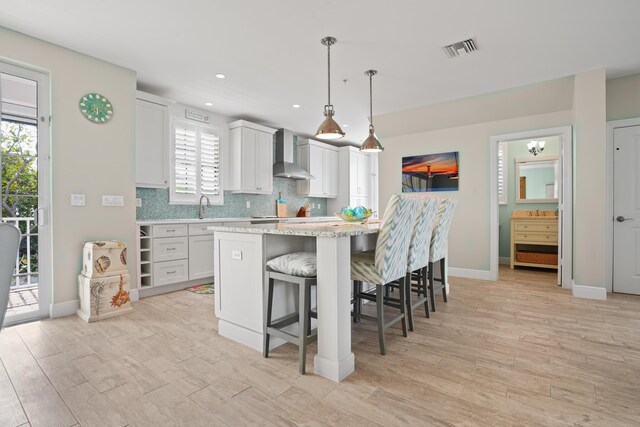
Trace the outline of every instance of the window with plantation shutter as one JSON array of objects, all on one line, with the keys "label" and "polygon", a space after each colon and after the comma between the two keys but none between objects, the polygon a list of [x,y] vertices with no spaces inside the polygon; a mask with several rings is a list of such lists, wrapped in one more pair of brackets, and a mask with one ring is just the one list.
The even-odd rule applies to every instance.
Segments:
[{"label": "window with plantation shutter", "polygon": [[173,137],[173,163],[171,181],[170,204],[197,204],[202,195],[206,195],[210,200],[212,204],[223,204],[223,192],[221,187],[220,154],[220,131],[212,128],[191,123],[175,120],[172,125]]},{"label": "window with plantation shutter", "polygon": [[498,143],[498,196],[499,204],[507,204],[508,201],[507,196],[507,181],[506,177],[507,171],[507,142],[503,141]]}]

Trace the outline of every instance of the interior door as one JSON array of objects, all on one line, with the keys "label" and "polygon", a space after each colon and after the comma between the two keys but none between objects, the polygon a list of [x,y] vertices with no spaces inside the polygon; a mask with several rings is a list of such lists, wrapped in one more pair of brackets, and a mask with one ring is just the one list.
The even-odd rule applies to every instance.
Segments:
[{"label": "interior door", "polygon": [[0,221],[14,223],[20,229],[22,236],[9,295],[8,309],[5,324],[15,323],[46,316],[49,310],[51,287],[49,221],[48,211],[49,199],[49,146],[48,78],[45,74],[0,62],[0,164],[1,178],[0,194],[1,208]]},{"label": "interior door", "polygon": [[640,125],[614,129],[614,225],[613,292],[640,294],[640,169]]}]

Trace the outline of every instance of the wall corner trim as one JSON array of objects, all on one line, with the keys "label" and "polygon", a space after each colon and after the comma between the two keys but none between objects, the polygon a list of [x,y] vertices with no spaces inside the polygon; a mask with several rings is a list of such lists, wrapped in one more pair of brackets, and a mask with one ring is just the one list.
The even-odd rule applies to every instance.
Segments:
[{"label": "wall corner trim", "polygon": [[578,297],[583,298],[601,300],[607,300],[607,291],[605,287],[578,285],[573,282],[572,285],[572,293],[574,297]]},{"label": "wall corner trim", "polygon": [[71,315],[75,315],[76,311],[79,306],[79,300],[75,299],[77,300],[73,300],[60,303],[51,304],[49,312],[50,312],[50,317],[53,318],[62,317]]}]

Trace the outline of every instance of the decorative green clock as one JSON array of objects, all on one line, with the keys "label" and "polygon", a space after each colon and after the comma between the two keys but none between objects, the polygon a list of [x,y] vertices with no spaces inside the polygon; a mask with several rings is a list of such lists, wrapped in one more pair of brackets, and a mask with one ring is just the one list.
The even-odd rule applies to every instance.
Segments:
[{"label": "decorative green clock", "polygon": [[100,124],[108,122],[111,118],[113,114],[113,108],[111,102],[104,96],[98,93],[89,93],[81,97],[79,104],[80,111],[85,118],[91,122]]}]

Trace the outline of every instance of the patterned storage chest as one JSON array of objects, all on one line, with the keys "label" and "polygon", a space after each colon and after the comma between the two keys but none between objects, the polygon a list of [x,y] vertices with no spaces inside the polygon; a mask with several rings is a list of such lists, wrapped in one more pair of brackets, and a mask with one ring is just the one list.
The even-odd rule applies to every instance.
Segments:
[{"label": "patterned storage chest", "polygon": [[114,241],[86,242],[83,249],[83,267],[78,279],[80,307],[77,311],[77,315],[87,322],[91,322],[130,312],[132,308],[130,300],[130,278],[127,268],[127,249],[125,243]]}]

